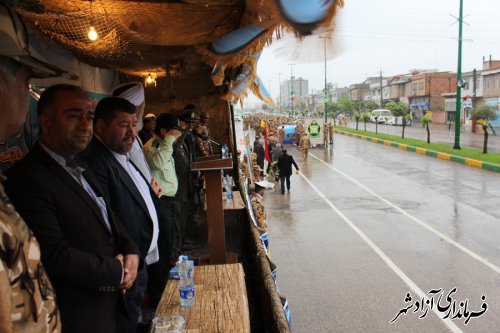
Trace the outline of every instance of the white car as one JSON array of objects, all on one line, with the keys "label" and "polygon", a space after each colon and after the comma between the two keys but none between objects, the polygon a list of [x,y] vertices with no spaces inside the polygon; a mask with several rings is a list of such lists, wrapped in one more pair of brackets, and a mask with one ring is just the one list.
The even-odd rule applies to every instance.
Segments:
[{"label": "white car", "polygon": [[[403,117],[401,116],[395,117],[397,116],[392,116],[387,119],[385,123],[387,124],[385,125],[397,125],[402,126],[403,124]],[[411,121],[412,120],[408,121],[406,125],[409,126],[411,125]]]},{"label": "white car", "polygon": [[393,117],[391,111],[386,109],[376,109],[371,112],[371,115],[369,121],[371,122],[375,122],[375,117],[378,117],[377,120],[378,123],[386,123],[387,120],[391,117]]},{"label": "white car", "polygon": [[235,114],[234,116],[234,120],[240,122],[238,121],[242,121],[242,116],[239,114]]}]

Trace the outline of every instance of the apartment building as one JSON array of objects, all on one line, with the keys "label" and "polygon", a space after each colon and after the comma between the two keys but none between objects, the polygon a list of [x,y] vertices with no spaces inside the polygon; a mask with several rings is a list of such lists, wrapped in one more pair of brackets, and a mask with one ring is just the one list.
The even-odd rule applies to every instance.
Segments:
[{"label": "apartment building", "polygon": [[500,60],[492,60],[490,55],[490,59],[487,61],[483,61],[482,80],[483,78],[483,91],[482,89],[484,103],[491,106],[497,110],[497,119],[491,122],[493,126],[500,126]]},{"label": "apartment building", "polygon": [[450,113],[445,112],[445,98],[443,94],[452,92],[456,92],[456,73],[446,72],[437,72],[427,71],[423,72],[413,71],[411,78],[411,92],[409,98],[409,104],[414,119],[420,120],[427,111],[431,111],[431,118],[433,122],[445,124],[449,120]]}]

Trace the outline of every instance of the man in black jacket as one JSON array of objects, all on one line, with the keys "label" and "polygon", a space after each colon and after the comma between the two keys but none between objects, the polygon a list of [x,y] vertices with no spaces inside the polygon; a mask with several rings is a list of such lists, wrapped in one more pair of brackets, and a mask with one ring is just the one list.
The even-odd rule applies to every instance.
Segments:
[{"label": "man in black jacket", "polygon": [[129,290],[136,277],[138,261],[138,249],[122,225],[115,221],[114,215],[93,174],[77,155],[87,147],[93,132],[92,119],[94,115],[91,101],[79,87],[68,85],[56,85],[44,90],[38,102],[39,120],[41,131],[40,140],[25,158],[10,170],[6,188],[9,195],[40,243],[42,259],[57,294],[57,302],[61,312],[62,328],[64,332],[81,333],[96,332],[115,332],[117,317],[124,310],[122,290]]},{"label": "man in black jacket", "polygon": [[128,158],[127,154],[130,150],[136,137],[135,127],[137,122],[135,106],[126,99],[119,97],[106,97],[96,105],[94,123],[95,134],[91,142],[87,158],[90,166],[97,176],[105,196],[110,202],[112,208],[139,248],[142,264],[139,269],[136,282],[133,286],[125,295],[127,305],[128,315],[119,317],[118,331],[135,333],[145,290],[147,286],[147,273],[146,266],[157,262],[159,258],[157,243],[159,231],[158,218],[159,201],[149,183],[133,162]]},{"label": "man in black jacket", "polygon": [[280,178],[281,190],[282,196],[285,192],[285,179],[286,183],[287,191],[290,192],[290,177],[292,174],[292,164],[295,168],[297,173],[299,172],[299,168],[294,160],[293,156],[287,154],[287,150],[283,150],[283,155],[278,158],[278,166]]}]

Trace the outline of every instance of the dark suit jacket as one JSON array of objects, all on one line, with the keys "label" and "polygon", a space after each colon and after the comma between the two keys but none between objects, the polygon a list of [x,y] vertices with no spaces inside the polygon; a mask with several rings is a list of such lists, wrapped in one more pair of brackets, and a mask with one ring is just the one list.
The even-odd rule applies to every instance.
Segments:
[{"label": "dark suit jacket", "polygon": [[[88,162],[90,167],[96,176],[100,184],[106,198],[109,200],[111,207],[117,216],[139,248],[141,258],[144,259],[148,252],[151,243],[153,232],[153,222],[151,218],[145,202],[134,182],[127,172],[116,159],[111,152],[101,141],[94,137],[84,155]],[[150,193],[156,208],[158,212],[159,201],[150,187]],[[145,179],[146,185],[150,182]]]},{"label": "dark suit jacket", "polygon": [[297,170],[299,169],[295,161],[294,160],[293,156],[287,154],[283,154],[282,156],[278,158],[278,162],[277,163],[279,171],[280,177],[283,176],[290,176],[292,173],[292,164]]},{"label": "dark suit jacket", "polygon": [[174,142],[173,149],[173,155],[178,183],[178,189],[175,196],[176,200],[186,202],[190,201],[191,193],[195,190],[192,188],[193,184],[192,179],[191,164],[192,163],[189,143],[187,140],[187,135],[185,134]]},{"label": "dark suit jacket", "polygon": [[[112,231],[109,231],[95,202],[78,182],[37,144],[25,158],[9,171],[6,186],[7,192],[19,212],[33,231],[41,246],[42,260],[56,291],[57,302],[61,312],[62,328],[64,332],[96,332],[113,332],[116,325],[117,312],[123,307],[122,295],[118,288],[122,278],[122,266],[115,256],[119,254],[137,254],[138,250],[122,226],[115,222],[110,209],[108,210]],[[98,194],[98,184],[90,171],[86,177]]]}]

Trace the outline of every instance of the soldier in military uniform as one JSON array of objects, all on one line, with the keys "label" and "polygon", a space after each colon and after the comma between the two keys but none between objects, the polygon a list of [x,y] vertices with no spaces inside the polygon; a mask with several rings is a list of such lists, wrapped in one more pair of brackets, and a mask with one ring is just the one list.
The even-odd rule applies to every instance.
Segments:
[{"label": "soldier in military uniform", "polygon": [[196,149],[198,156],[208,156],[214,154],[212,146],[210,142],[206,139],[210,138],[210,132],[208,126],[208,122],[210,115],[206,112],[200,112],[200,118],[199,122],[193,130],[195,133],[195,141]]},{"label": "soldier in military uniform", "polygon": [[323,130],[324,137],[323,135],[323,142],[325,147],[328,147],[329,130],[329,128],[327,124],[325,122]]},{"label": "soldier in military uniform", "polygon": [[[22,333],[61,332],[61,323],[52,286],[40,261],[40,249],[37,241],[6,195],[2,183],[5,179],[0,170],[0,308],[0,333]],[[28,110],[29,93],[27,87],[27,83],[30,77],[46,77],[57,74],[56,70],[32,57],[28,52],[26,32],[19,18],[12,9],[0,3],[0,34],[2,41],[0,45],[0,99],[3,103],[0,113],[0,142],[6,142],[10,138],[14,137],[22,131]]]},{"label": "soldier in military uniform", "polygon": [[308,135],[304,132],[300,140],[299,146],[302,152],[303,156],[303,157],[306,161],[308,157],[308,151],[311,145],[310,139]]},{"label": "soldier in military uniform", "polygon": [[261,234],[267,231],[267,220],[264,203],[262,199],[266,189],[267,185],[267,181],[259,181],[255,183],[255,189],[252,195],[251,199],[252,207],[256,221],[257,225],[256,226],[258,230]]}]

